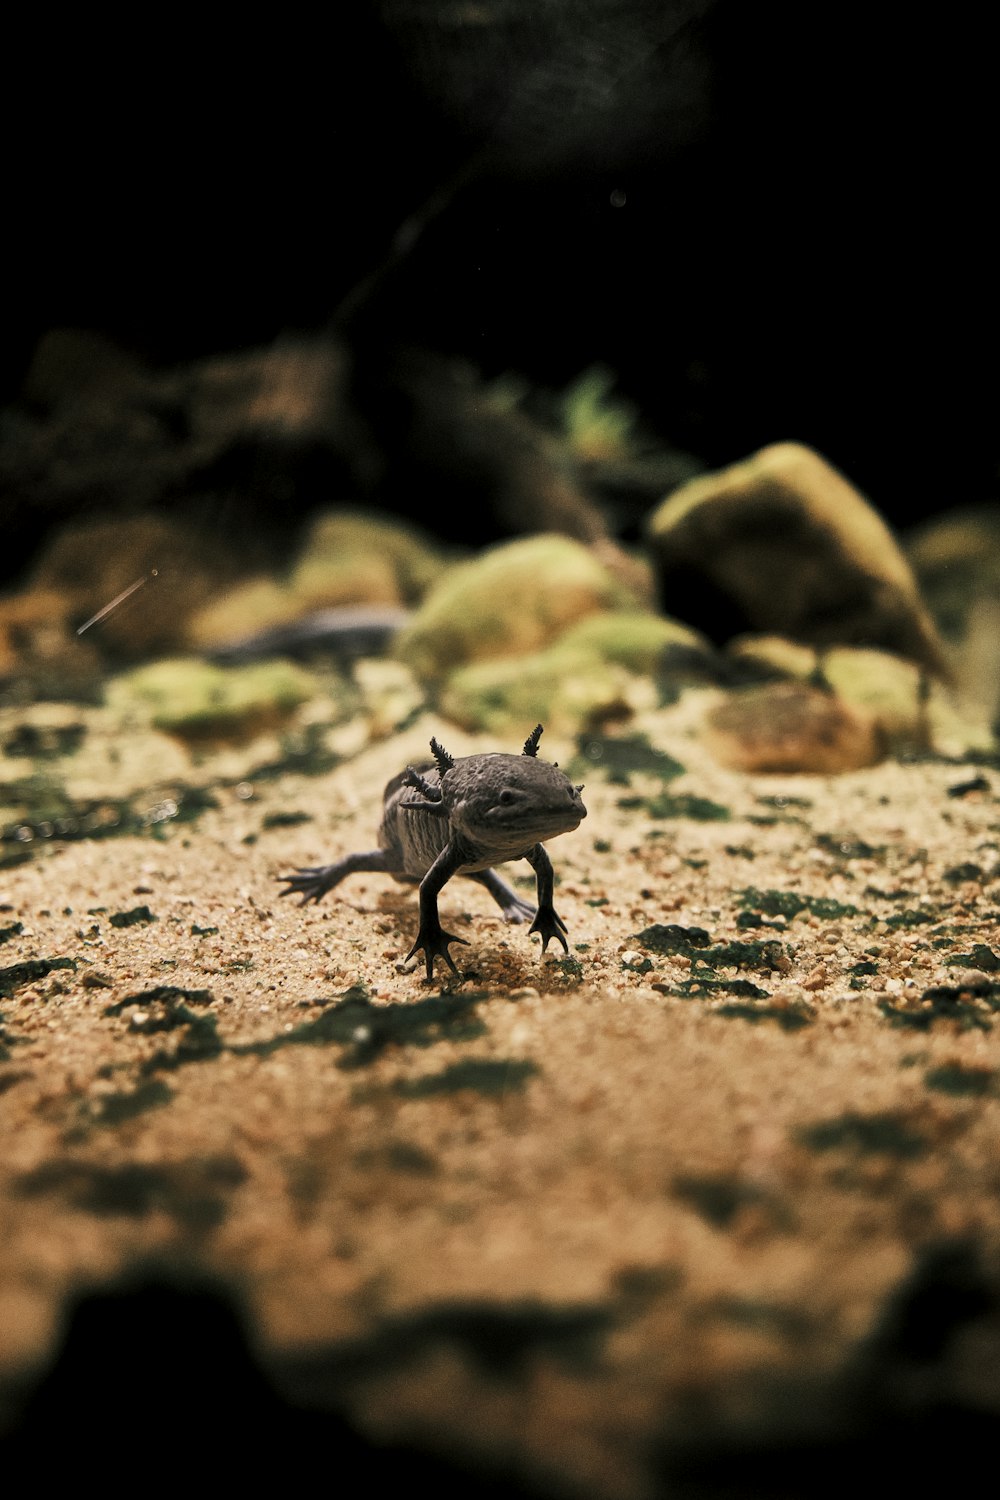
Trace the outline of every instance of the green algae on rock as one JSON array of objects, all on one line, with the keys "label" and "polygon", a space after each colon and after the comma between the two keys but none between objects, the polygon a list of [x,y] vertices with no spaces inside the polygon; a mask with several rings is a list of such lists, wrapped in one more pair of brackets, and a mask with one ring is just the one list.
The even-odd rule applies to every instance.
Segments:
[{"label": "green algae on rock", "polygon": [[732,638],[726,645],[726,655],[739,664],[750,664],[772,676],[809,680],[816,676],[820,656],[815,648],[782,635],[746,633]]},{"label": "green algae on rock", "polygon": [[790,921],[804,911],[825,921],[833,921],[860,914],[858,908],[850,903],[844,903],[829,897],[818,897],[791,891],[763,890],[750,886],[737,893],[737,898],[748,907],[770,916],[781,916]]},{"label": "green algae on rock", "polygon": [[561,634],[553,649],[585,650],[603,662],[617,664],[638,675],[653,675],[665,653],[671,648],[710,649],[707,640],[679,621],[644,610],[619,610],[590,614]]},{"label": "green algae on rock", "polygon": [[642,611],[598,611],[571,626],[546,648],[526,655],[474,662],[455,671],[442,691],[441,706],[446,715],[467,729],[500,732],[528,717],[543,721],[557,733],[575,734],[606,721],[624,717],[653,703],[653,688],[650,680],[662,655],[671,645],[696,643],[699,637],[677,622]]},{"label": "green algae on rock", "polygon": [[654,924],[633,935],[635,940],[649,951],[668,956],[677,955],[691,960],[695,979],[713,981],[716,977],[713,971],[719,967],[762,971],[787,970],[790,965],[782,944],[775,939],[749,942],[737,940],[713,945],[707,930],[697,927],[685,928],[677,924]]},{"label": "green algae on rock", "polygon": [[139,707],[150,713],[152,726],[188,742],[245,742],[265,730],[286,722],[298,708],[317,693],[316,677],[289,661],[275,660],[241,667],[221,668],[192,657],[164,659],[112,680],[108,689],[108,703],[122,711]]},{"label": "green algae on rock", "polygon": [[395,650],[422,682],[439,683],[464,664],[536,652],[549,645],[580,619],[599,612],[627,608],[636,601],[587,546],[562,535],[540,534],[489,547],[476,558],[449,567],[427,594],[411,622],[398,637]]},{"label": "green algae on rock", "polygon": [[729,821],[732,815],[729,808],[708,798],[688,793],[678,794],[662,791],[646,797],[634,796],[618,799],[617,805],[624,809],[643,808],[649,817],[655,819],[689,819],[702,822]]},{"label": "green algae on rock", "polygon": [[143,925],[155,922],[159,919],[146,904],[130,909],[117,912],[110,915],[109,919],[111,926],[121,929],[137,925]]},{"label": "green algae on rock", "polygon": [[822,674],[842,699],[873,714],[888,748],[898,754],[932,751],[953,756],[981,756],[989,760],[996,752],[996,735],[987,713],[977,708],[959,686],[944,685],[902,658],[890,653],[860,647],[838,648],[823,655]]},{"label": "green algae on rock", "polygon": [[444,557],[416,527],[394,517],[345,509],[325,511],[313,520],[288,583],[301,608],[317,608],[357,602],[415,605],[445,569]]},{"label": "green algae on rock", "polygon": [[617,665],[605,663],[586,650],[569,651],[558,647],[523,657],[479,662],[457,669],[439,694],[442,714],[466,730],[506,734],[513,727],[532,719],[545,723],[551,733],[567,736],[614,719],[629,718],[637,709],[648,707],[652,686]]}]

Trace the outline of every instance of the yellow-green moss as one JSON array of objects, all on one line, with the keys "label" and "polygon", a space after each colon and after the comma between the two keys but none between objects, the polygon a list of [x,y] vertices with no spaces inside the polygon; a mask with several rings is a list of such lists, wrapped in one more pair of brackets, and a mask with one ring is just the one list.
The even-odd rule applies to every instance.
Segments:
[{"label": "yellow-green moss", "polygon": [[727,645],[727,653],[742,660],[753,661],[784,675],[801,680],[808,680],[816,673],[818,656],[815,648],[780,635],[748,634],[732,638]]},{"label": "yellow-green moss", "polygon": [[401,522],[354,511],[329,511],[319,516],[312,524],[290,578],[290,589],[300,611],[356,603],[408,604],[417,602],[444,566],[442,558],[423,539],[416,530]]},{"label": "yellow-green moss", "polygon": [[301,606],[288,589],[272,578],[254,577],[231,589],[223,592],[218,598],[194,615],[188,626],[187,639],[194,648],[208,650],[271,628],[291,623],[302,614]]},{"label": "yellow-green moss", "polygon": [[108,688],[108,703],[123,710],[140,705],[150,711],[153,726],[188,741],[241,741],[281,723],[313,695],[317,687],[311,674],[291,663],[277,660],[233,668],[219,668],[195,658],[170,658],[152,664],[114,680]]},{"label": "yellow-green moss", "polygon": [[401,633],[396,650],[423,682],[440,682],[464,664],[498,658],[521,656],[547,646],[575,622],[598,611],[627,608],[634,599],[583,544],[561,535],[541,534],[490,547],[474,559],[451,567],[429,592],[410,625]]},{"label": "yellow-green moss", "polygon": [[927,735],[926,688],[922,686],[920,668],[912,662],[890,653],[874,649],[843,647],[824,653],[821,661],[824,678],[844,701],[871,714],[879,725],[889,744],[923,742]]},{"label": "yellow-green moss", "polygon": [[652,683],[582,647],[568,647],[560,643],[550,649],[522,657],[476,663],[457,669],[442,692],[440,706],[444,715],[468,730],[508,733],[527,721],[542,722],[553,733],[570,735],[613,719],[627,718],[640,708],[652,706],[654,691]]},{"label": "yellow-green moss", "polygon": [[708,644],[699,633],[675,620],[648,612],[620,610],[590,615],[559,636],[555,649],[582,650],[591,653],[607,663],[616,663],[631,672],[641,675],[653,673],[667,647],[675,645],[704,649]]}]

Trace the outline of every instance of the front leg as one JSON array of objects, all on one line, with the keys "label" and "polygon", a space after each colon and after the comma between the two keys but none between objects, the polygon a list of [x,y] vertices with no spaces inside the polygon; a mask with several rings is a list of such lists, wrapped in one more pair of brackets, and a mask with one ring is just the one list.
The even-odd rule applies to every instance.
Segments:
[{"label": "front leg", "polygon": [[537,843],[525,856],[536,873],[538,911],[528,933],[538,932],[542,938],[542,952],[546,951],[548,940],[556,938],[568,954],[568,944],[565,937],[566,927],[554,909],[553,900],[554,877],[552,864],[542,843]]},{"label": "front leg", "polygon": [[441,927],[436,899],[444,885],[460,868],[464,861],[462,855],[450,841],[436,859],[421,882],[419,894],[420,925],[417,937],[403,962],[408,962],[421,949],[424,953],[427,978],[432,980],[434,957],[442,957],[455,974],[459,972],[448,951],[450,941],[466,944],[466,940],[444,931]]},{"label": "front leg", "polygon": [[368,852],[352,854],[335,863],[326,866],[300,869],[291,874],[277,877],[280,881],[287,882],[286,888],[278,894],[282,897],[292,894],[302,895],[301,906],[310,901],[317,902],[331,889],[350,874],[365,871],[393,873],[386,850],[380,849]]}]

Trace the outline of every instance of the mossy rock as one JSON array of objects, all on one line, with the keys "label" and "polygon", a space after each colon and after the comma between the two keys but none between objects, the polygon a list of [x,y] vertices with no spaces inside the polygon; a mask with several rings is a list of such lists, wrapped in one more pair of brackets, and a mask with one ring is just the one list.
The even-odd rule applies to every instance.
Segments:
[{"label": "mossy rock", "polygon": [[556,534],[541,534],[490,547],[474,559],[452,566],[431,589],[410,625],[400,634],[396,651],[423,682],[440,683],[456,669],[473,662],[526,655],[546,647],[574,623],[597,612],[626,609],[636,601],[584,544]]},{"label": "mossy rock", "polygon": [[824,655],[822,662],[823,675],[843,701],[873,716],[886,746],[893,752],[929,747],[942,754],[961,755],[978,752],[995,753],[997,740],[987,717],[975,709],[961,694],[920,672],[912,663],[888,653],[863,648],[842,648]]},{"label": "mossy rock", "polygon": [[781,676],[803,680],[811,678],[817,670],[818,654],[814,648],[780,635],[747,634],[732,638],[727,644],[726,653],[740,662],[755,663]]},{"label": "mossy rock", "polygon": [[927,741],[926,678],[914,663],[883,651],[861,648],[839,648],[824,654],[822,661],[823,676],[842,700],[871,714],[879,725],[888,745],[921,744]]},{"label": "mossy rock", "polygon": [[299,612],[354,603],[405,605],[416,603],[445,567],[443,559],[412,526],[366,513],[345,510],[322,513],[312,524],[288,583]]},{"label": "mossy rock", "polygon": [[655,691],[651,680],[636,675],[584,648],[560,644],[529,656],[470,664],[453,673],[441,695],[440,706],[444,715],[471,732],[486,731],[501,735],[509,733],[528,720],[537,720],[553,733],[569,736],[654,706]]},{"label": "mossy rock", "polygon": [[262,631],[291,623],[302,615],[301,605],[288,588],[269,576],[256,576],[229,590],[197,613],[189,623],[187,634],[188,644],[197,649],[210,651],[233,641],[253,636]]},{"label": "mossy rock", "polygon": [[414,529],[403,523],[350,511],[332,511],[321,514],[310,527],[298,558],[287,581],[266,575],[252,577],[230,589],[200,610],[190,623],[186,640],[197,650],[212,650],[272,629],[291,625],[318,610],[354,605],[382,605],[399,608],[415,603],[446,564]]},{"label": "mossy rock", "polygon": [[593,614],[574,624],[546,649],[527,655],[469,664],[453,673],[442,695],[441,706],[446,715],[468,729],[499,732],[518,726],[525,716],[534,717],[559,733],[574,734],[652,705],[654,692],[650,679],[665,651],[672,645],[696,646],[703,644],[697,634],[681,623],[641,611],[618,610]]},{"label": "mossy rock", "polygon": [[687,482],[663,501],[648,521],[647,536],[661,595],[677,613],[721,643],[747,631],[781,635],[822,648],[840,645],[874,645],[919,663],[932,672],[943,674],[947,669],[942,645],[908,562],[887,525],[866,498],[820,454],[800,443],[786,442],[769,445],[741,463]]},{"label": "mossy rock", "polygon": [[962,641],[969,631],[970,617],[983,600],[1000,601],[1000,508],[994,502],[944,512],[922,523],[907,537],[907,554],[930,608],[945,639],[952,643]]},{"label": "mossy rock", "polygon": [[666,617],[643,611],[618,610],[589,616],[562,634],[553,649],[588,652],[606,663],[618,665],[637,675],[651,675],[655,673],[666,651],[673,646],[695,649],[709,649],[706,639],[688,626]]},{"label": "mossy rock", "polygon": [[221,668],[194,658],[171,658],[154,663],[113,681],[108,690],[108,704],[122,710],[141,705],[151,712],[152,726],[189,742],[242,742],[283,723],[317,691],[313,675],[287,661],[278,660],[234,668]]}]

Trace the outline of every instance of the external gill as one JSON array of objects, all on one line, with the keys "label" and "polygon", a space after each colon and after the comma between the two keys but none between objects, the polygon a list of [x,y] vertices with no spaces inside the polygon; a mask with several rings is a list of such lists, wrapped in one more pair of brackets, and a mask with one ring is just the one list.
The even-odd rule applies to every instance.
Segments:
[{"label": "external gill", "polygon": [[439,787],[430,783],[411,766],[407,766],[403,781],[420,793],[424,800],[409,799],[400,801],[398,805],[403,808],[428,812],[436,816],[447,816],[447,811],[443,804],[442,793]]}]

